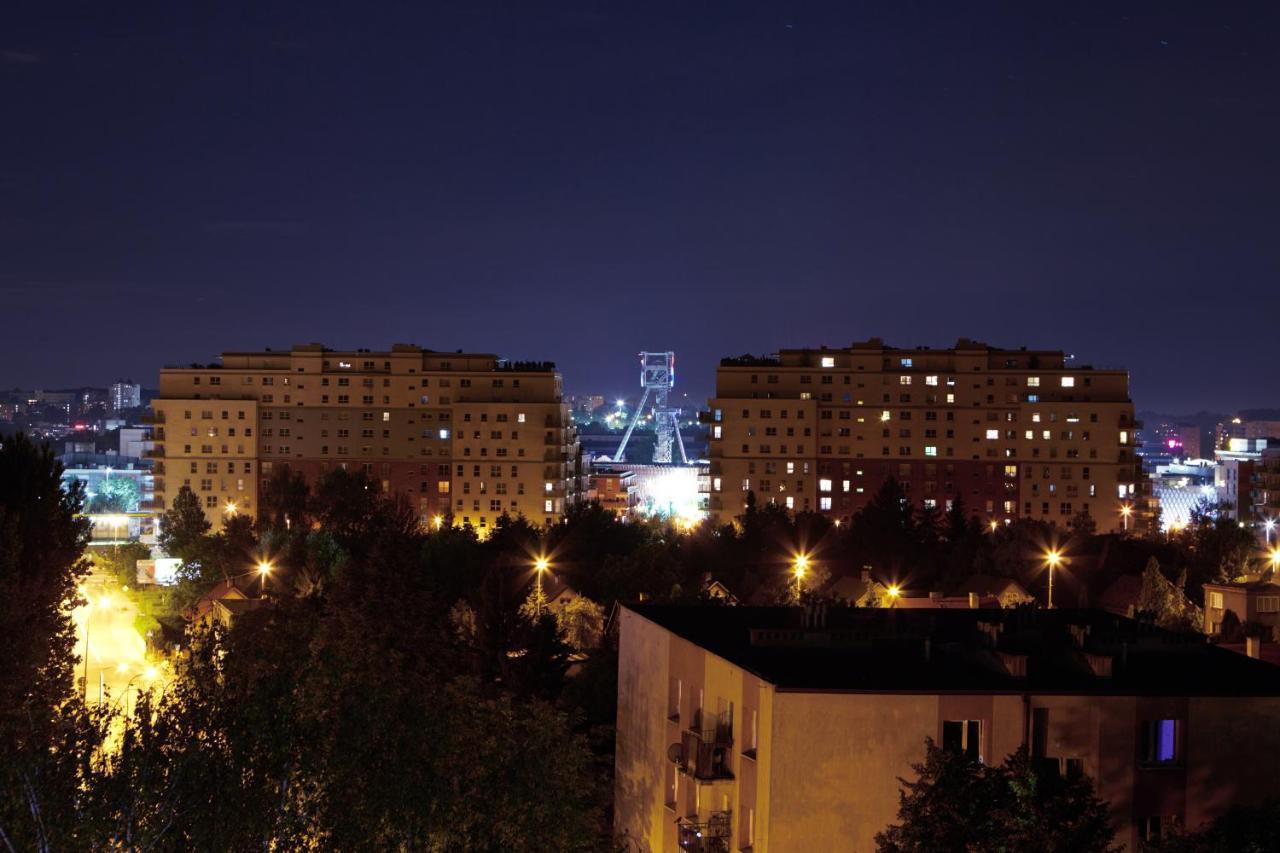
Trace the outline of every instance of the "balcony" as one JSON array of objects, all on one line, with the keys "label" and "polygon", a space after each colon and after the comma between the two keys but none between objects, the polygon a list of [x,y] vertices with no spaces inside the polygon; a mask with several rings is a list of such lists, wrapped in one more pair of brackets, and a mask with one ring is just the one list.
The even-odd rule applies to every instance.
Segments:
[{"label": "balcony", "polygon": [[731,833],[731,814],[728,810],[710,813],[706,822],[699,822],[691,818],[679,818],[678,823],[678,843],[681,849],[690,853],[729,853]]},{"label": "balcony", "polygon": [[730,764],[732,749],[732,732],[728,720],[718,720],[716,716],[695,712],[691,725],[682,734],[677,763],[681,771],[701,782],[734,779]]},{"label": "balcony", "polygon": [[161,459],[165,458],[165,450],[163,444],[149,449],[144,450],[143,454],[144,458]]}]

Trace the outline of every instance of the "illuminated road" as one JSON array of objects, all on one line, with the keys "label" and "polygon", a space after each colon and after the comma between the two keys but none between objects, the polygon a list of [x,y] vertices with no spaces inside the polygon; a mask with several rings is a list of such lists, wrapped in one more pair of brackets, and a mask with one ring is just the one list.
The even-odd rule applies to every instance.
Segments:
[{"label": "illuminated road", "polygon": [[77,609],[72,614],[77,633],[77,654],[81,657],[76,674],[77,678],[85,677],[86,626],[88,633],[88,663],[85,695],[88,703],[95,704],[105,700],[110,703],[117,701],[132,680],[134,687],[146,680],[147,663],[144,638],[135,629],[136,607],[119,588],[91,577],[86,584],[85,594],[90,603]]}]

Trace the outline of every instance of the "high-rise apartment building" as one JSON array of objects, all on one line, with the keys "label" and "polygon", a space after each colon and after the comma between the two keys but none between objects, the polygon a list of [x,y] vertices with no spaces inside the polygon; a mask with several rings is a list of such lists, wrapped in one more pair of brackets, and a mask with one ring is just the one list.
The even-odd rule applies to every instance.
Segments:
[{"label": "high-rise apartment building", "polygon": [[747,496],[846,519],[869,501],[888,478],[896,478],[914,504],[944,511],[959,497],[967,509],[992,522],[1029,517],[1064,524],[1086,511],[1101,531],[1133,529],[1149,506],[1136,452],[1138,427],[1125,371],[1071,365],[1062,351],[1003,350],[962,338],[952,349],[898,349],[875,339],[840,349],[792,349],[768,358],[729,358],[717,370],[717,396],[710,401],[711,514],[726,522],[744,510]]},{"label": "high-rise apartment building", "polygon": [[141,406],[141,386],[129,380],[119,380],[110,385],[108,397],[111,413],[117,414],[125,410]]},{"label": "high-rise apartment building", "polygon": [[219,365],[161,370],[159,396],[154,400],[157,509],[163,509],[184,484],[199,494],[210,521],[219,526],[226,513],[258,511],[260,486],[282,465],[303,473],[312,481],[335,468],[363,471],[386,490],[407,496],[424,523],[451,517],[454,524],[470,524],[483,534],[504,514],[523,515],[537,525],[555,520],[578,495],[580,461],[575,430],[562,396],[560,375],[550,363],[508,363],[491,354],[442,353],[397,343],[389,352],[335,351],[314,343],[279,352],[225,353]]}]

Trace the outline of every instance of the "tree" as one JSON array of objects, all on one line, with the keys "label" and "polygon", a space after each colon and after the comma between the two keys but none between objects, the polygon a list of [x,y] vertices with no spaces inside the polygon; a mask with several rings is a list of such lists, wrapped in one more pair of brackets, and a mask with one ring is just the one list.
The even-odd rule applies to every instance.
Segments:
[{"label": "tree", "polygon": [[165,553],[184,561],[199,559],[204,537],[212,527],[205,516],[199,498],[189,486],[183,485],[174,498],[172,506],[161,516],[161,527],[156,540]]},{"label": "tree", "polygon": [[259,499],[259,520],[263,525],[280,529],[308,529],[311,523],[309,507],[310,493],[305,477],[301,472],[295,472],[286,463],[274,468],[271,476],[263,483]]},{"label": "tree", "polygon": [[914,780],[901,779],[899,822],[875,837],[879,853],[968,853],[973,850],[1014,852],[1034,849],[1052,853],[1113,853],[1114,831],[1109,822],[1106,804],[1097,798],[1088,777],[1060,777],[1055,773],[1040,773],[1024,746],[997,766],[984,765],[960,752],[940,748],[928,738],[924,763],[912,766],[918,777]]},{"label": "tree", "polygon": [[1149,843],[1142,849],[1147,853],[1268,853],[1276,848],[1276,839],[1280,837],[1280,801],[1270,800],[1260,805],[1235,807],[1197,832],[1176,834],[1156,842]]},{"label": "tree", "polygon": [[47,445],[38,447],[21,433],[0,442],[0,650],[0,789],[0,836],[8,849],[48,850],[83,846],[74,840],[80,817],[80,796],[89,759],[103,734],[94,717],[86,712],[74,688],[78,645],[69,606],[83,601],[76,587],[88,568],[82,557],[89,535],[89,521],[77,517],[85,501],[82,483],[62,488],[62,468]]},{"label": "tree", "polygon": [[1166,629],[1184,631],[1199,630],[1202,620],[1199,610],[1186,597],[1183,591],[1186,575],[1185,570],[1180,576],[1177,584],[1167,580],[1156,557],[1152,556],[1148,560],[1142,576],[1142,582],[1136,608],[1151,615],[1157,625]]},{"label": "tree", "polygon": [[103,480],[88,506],[87,511],[91,513],[124,513],[137,511],[140,500],[140,492],[137,482],[129,477],[108,477]]}]

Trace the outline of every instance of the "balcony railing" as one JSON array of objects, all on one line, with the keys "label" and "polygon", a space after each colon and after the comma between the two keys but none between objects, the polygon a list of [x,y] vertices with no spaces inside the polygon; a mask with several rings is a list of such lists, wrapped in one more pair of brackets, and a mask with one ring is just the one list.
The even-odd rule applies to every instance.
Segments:
[{"label": "balcony railing", "polygon": [[691,724],[682,734],[678,763],[682,771],[700,781],[710,781],[734,778],[730,763],[732,751],[732,734],[730,722],[696,710]]},{"label": "balcony railing", "polygon": [[165,458],[165,449],[163,445],[158,445],[152,448],[144,450],[143,454],[144,458],[161,459]]},{"label": "balcony railing", "polygon": [[711,812],[706,822],[699,822],[690,818],[679,818],[678,823],[678,843],[681,849],[690,853],[729,853],[731,834],[731,813],[727,811]]}]

